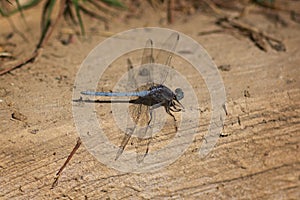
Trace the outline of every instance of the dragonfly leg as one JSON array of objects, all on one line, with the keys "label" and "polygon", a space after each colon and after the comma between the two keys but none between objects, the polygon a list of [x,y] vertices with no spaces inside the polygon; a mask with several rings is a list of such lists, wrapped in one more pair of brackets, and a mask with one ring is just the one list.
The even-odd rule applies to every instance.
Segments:
[{"label": "dragonfly leg", "polygon": [[169,109],[173,112],[179,112],[183,110],[184,108],[182,104],[178,101],[176,99],[176,102],[178,102],[180,107],[177,106],[179,105],[176,105],[174,101],[170,102],[169,107]]},{"label": "dragonfly leg", "polygon": [[174,124],[175,130],[176,133],[178,131],[177,122],[176,118],[175,117],[170,111],[171,110],[172,112],[172,109],[170,109],[170,106],[165,106],[165,109],[167,113],[171,116],[172,116]]}]

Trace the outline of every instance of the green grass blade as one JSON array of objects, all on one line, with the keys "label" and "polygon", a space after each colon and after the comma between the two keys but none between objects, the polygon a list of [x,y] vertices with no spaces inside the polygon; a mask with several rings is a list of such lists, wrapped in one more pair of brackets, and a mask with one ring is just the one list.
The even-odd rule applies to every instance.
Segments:
[{"label": "green grass blade", "polygon": [[48,0],[44,6],[42,15],[41,24],[42,35],[46,28],[47,24],[51,23],[51,17],[55,3],[56,3],[56,0]]},{"label": "green grass blade", "polygon": [[71,3],[68,1],[67,0],[65,7],[64,13],[63,14],[66,21],[69,20],[71,20],[72,23],[76,25],[77,23],[75,18],[71,7]]},{"label": "green grass blade", "polygon": [[23,9],[19,1],[20,0],[16,0],[16,2],[17,6],[22,18],[25,19],[24,12],[23,14]]},{"label": "green grass blade", "polygon": [[126,6],[117,0],[100,0],[103,2],[111,6],[113,6],[121,8],[126,8]]},{"label": "green grass blade", "polygon": [[74,0],[72,1],[75,7],[76,17],[77,15],[78,20],[81,30],[82,35],[85,36],[85,31],[82,19],[80,13],[80,11],[79,0]]}]

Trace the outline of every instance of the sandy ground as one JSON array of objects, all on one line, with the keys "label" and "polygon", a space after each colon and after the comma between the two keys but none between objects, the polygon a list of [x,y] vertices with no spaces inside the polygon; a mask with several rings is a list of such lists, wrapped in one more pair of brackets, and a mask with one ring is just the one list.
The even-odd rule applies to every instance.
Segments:
[{"label": "sandy ground", "polygon": [[[106,38],[103,34],[105,27],[101,22],[87,18],[87,39],[83,40],[76,36],[70,45],[63,45],[60,41],[61,25],[37,61],[0,77],[0,142],[0,199],[157,199],[161,198],[178,199],[299,199],[300,195],[300,117],[300,90],[299,85],[300,69],[300,25],[291,20],[286,12],[279,15],[286,21],[285,25],[273,23],[258,13],[250,14],[246,17],[248,22],[283,40],[287,48],[286,52],[277,52],[271,49],[266,52],[259,50],[249,39],[225,33],[219,33],[199,36],[199,32],[220,29],[215,24],[215,17],[198,13],[187,17],[179,16],[172,25],[166,25],[164,12],[151,11],[137,18],[126,19],[115,19],[109,23],[109,31],[115,33],[137,27],[156,26],[170,28],[188,35],[200,43],[207,51],[217,66],[230,65],[230,70],[220,70],[226,90],[228,115],[225,122],[224,130],[215,147],[205,158],[200,158],[197,153],[207,131],[211,109],[209,95],[201,78],[190,68],[180,69],[194,88],[198,88],[197,96],[201,113],[200,127],[194,137],[193,142],[180,158],[170,165],[158,171],[139,174],[119,172],[97,161],[82,145],[63,173],[56,188],[50,189],[57,171],[63,163],[74,146],[78,136],[72,116],[72,93],[75,77],[83,60],[95,46]],[[22,30],[29,41],[25,41],[15,33],[8,41],[5,37],[12,31],[6,20],[0,18],[1,30],[1,44],[8,42],[17,45],[6,47],[12,49],[16,57],[22,57],[30,54],[39,36],[39,10],[37,10],[27,13],[27,23],[31,30],[21,28],[25,25],[18,17],[13,18],[15,22]],[[115,83],[108,77],[118,75],[117,73],[107,74],[107,90]],[[107,108],[111,105],[102,105]]]}]

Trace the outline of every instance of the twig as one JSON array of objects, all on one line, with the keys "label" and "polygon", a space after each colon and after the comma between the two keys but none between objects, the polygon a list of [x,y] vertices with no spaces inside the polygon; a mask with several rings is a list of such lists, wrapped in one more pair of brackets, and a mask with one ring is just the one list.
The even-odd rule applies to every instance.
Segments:
[{"label": "twig", "polygon": [[174,12],[173,14],[174,8],[174,0],[169,0],[168,3],[167,13],[168,19],[168,23],[172,24],[174,21]]},{"label": "twig", "polygon": [[246,30],[250,32],[254,32],[258,34],[260,34],[264,37],[270,40],[276,41],[277,42],[281,42],[280,40],[259,30],[257,28],[249,26],[250,25],[245,24],[234,19],[231,19],[227,18],[227,20],[231,25],[240,29],[242,29]]},{"label": "twig", "polygon": [[203,31],[198,33],[199,36],[210,35],[211,34],[220,33],[224,32],[223,28],[222,30],[218,29],[215,29],[217,30]]},{"label": "twig", "polygon": [[21,67],[22,66],[26,64],[34,61],[38,55],[39,54],[38,51],[35,51],[32,55],[23,60],[19,62],[15,65],[7,69],[5,69],[1,71],[0,72],[0,76],[9,72],[16,69]]},{"label": "twig", "polygon": [[209,9],[213,9],[212,10],[216,15],[224,17],[226,17],[224,16],[228,17],[222,10],[217,7],[214,3],[209,0],[202,0],[211,8]]},{"label": "twig", "polygon": [[248,25],[244,23],[233,18],[224,18],[220,20],[222,21],[220,22],[227,22],[231,27],[239,30],[245,33],[246,33],[246,35],[252,39],[258,47],[265,51],[267,51],[267,49],[265,45],[265,40],[268,42],[271,47],[277,51],[284,51],[286,50],[285,46],[282,41],[262,31],[261,31],[254,27]]},{"label": "twig", "polygon": [[[217,24],[223,27],[224,28],[233,28],[238,30],[248,37],[254,42],[256,46],[265,51],[267,51],[267,49],[265,41],[274,49],[277,51],[284,51],[286,50],[285,46],[282,41],[264,32],[259,30],[256,28],[246,24],[238,20],[238,17],[233,17],[229,16],[223,12],[223,11],[216,7],[214,3],[212,1],[208,0],[203,0],[212,10],[218,17],[219,18],[217,22]],[[225,22],[226,24],[223,23]]]},{"label": "twig", "polygon": [[69,155],[66,161],[65,162],[56,174],[56,177],[53,183],[52,182],[52,187],[50,188],[55,188],[53,187],[57,186],[58,182],[58,180],[62,172],[71,159],[74,155],[80,146],[82,142],[80,138],[79,139],[78,137],[77,142],[73,149]]},{"label": "twig", "polygon": [[292,11],[283,6],[285,4],[280,5],[275,3],[270,3],[267,1],[253,1],[257,4],[261,6],[266,8],[275,10],[280,11],[289,12]]}]

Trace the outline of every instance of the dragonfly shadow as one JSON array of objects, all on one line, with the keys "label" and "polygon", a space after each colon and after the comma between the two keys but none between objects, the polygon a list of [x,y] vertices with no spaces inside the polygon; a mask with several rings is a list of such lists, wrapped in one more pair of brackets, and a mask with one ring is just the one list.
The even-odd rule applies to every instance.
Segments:
[{"label": "dragonfly shadow", "polygon": [[73,102],[82,103],[128,103],[137,104],[141,104],[149,106],[153,105],[153,102],[149,101],[151,100],[146,98],[140,97],[136,99],[130,100],[95,100],[87,99],[83,100],[81,96],[79,99],[72,100]]},{"label": "dragonfly shadow", "polygon": [[73,102],[84,103],[128,103],[131,101],[127,100],[93,100],[87,99],[83,100],[81,96],[79,99],[72,100]]}]

